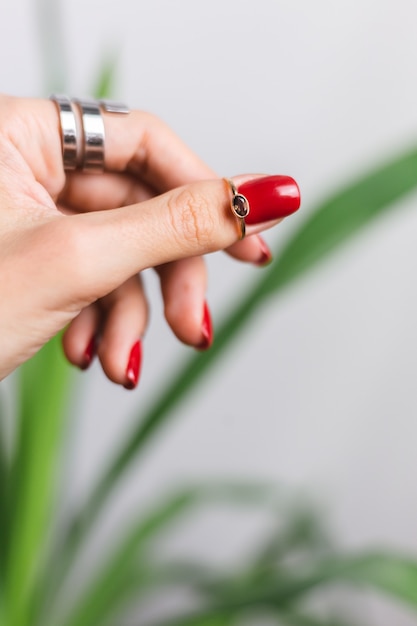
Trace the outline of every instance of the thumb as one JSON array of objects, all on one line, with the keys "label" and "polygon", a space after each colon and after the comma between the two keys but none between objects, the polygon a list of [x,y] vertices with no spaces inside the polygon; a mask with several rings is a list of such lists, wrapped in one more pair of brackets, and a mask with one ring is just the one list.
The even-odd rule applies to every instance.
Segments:
[{"label": "thumb", "polygon": [[[76,215],[59,220],[59,227],[64,228],[61,239],[66,242],[60,252],[62,288],[74,303],[79,300],[81,306],[107,294],[133,275],[144,269],[186,257],[201,255],[228,247],[241,237],[240,219],[231,210],[232,193],[230,185],[224,179],[195,183],[178,188],[145,202],[113,210]],[[250,205],[250,217],[247,234],[258,232],[297,210],[300,203],[298,186],[293,179],[286,176],[259,177],[248,176],[234,178],[234,183],[239,193],[246,194]]]}]

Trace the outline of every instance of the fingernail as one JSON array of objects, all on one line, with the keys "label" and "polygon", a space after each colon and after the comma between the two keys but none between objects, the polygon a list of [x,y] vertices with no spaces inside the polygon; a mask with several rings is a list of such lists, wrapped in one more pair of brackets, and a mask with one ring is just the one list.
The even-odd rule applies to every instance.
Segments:
[{"label": "fingernail", "polygon": [[281,175],[276,175],[253,179],[242,184],[238,188],[238,192],[245,196],[249,203],[250,211],[245,220],[247,225],[261,223],[285,217],[295,212],[300,207],[300,192],[296,182],[292,177]]},{"label": "fingernail", "polygon": [[91,339],[84,352],[83,357],[83,362],[81,366],[80,366],[82,370],[86,370],[90,365],[96,353],[97,343],[96,336],[94,335]]},{"label": "fingernail", "polygon": [[259,236],[260,252],[260,256],[258,260],[256,261],[256,265],[261,266],[265,266],[272,262],[273,257],[271,251],[264,240],[260,237]]},{"label": "fingernail", "polygon": [[125,388],[131,390],[135,388],[138,383],[141,364],[142,356],[142,345],[141,341],[137,341],[133,346],[130,353],[128,364],[126,370],[126,382],[124,385]]},{"label": "fingernail", "polygon": [[203,312],[203,316],[202,325],[201,329],[203,338],[201,342],[196,347],[200,350],[207,350],[211,346],[213,339],[213,329],[211,317],[209,309],[207,304],[205,301]]}]

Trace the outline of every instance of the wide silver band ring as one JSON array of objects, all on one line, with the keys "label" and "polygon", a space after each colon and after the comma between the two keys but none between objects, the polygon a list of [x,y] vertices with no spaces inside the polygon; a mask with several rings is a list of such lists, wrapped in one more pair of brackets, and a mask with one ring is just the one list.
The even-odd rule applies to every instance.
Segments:
[{"label": "wide silver band ring", "polygon": [[[121,103],[108,100],[74,99],[70,99],[66,96],[52,94],[51,98],[59,107],[62,141],[63,162],[65,170],[73,170],[78,168],[85,172],[102,173],[105,165],[105,129],[102,113],[121,114],[128,114],[129,110],[127,106]],[[74,105],[78,108],[79,115],[77,117]],[[82,141],[79,140],[82,135]]]},{"label": "wide silver band ring", "polygon": [[224,178],[225,181],[230,189],[232,193],[231,209],[233,214],[238,218],[238,223],[239,229],[240,239],[244,239],[246,232],[246,228],[245,219],[250,211],[250,206],[248,201],[246,197],[238,192],[234,183],[231,179]]}]

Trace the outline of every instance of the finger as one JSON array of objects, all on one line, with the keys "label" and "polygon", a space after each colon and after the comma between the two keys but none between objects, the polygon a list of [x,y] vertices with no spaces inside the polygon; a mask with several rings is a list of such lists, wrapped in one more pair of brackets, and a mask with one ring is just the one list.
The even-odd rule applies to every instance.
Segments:
[{"label": "finger", "polygon": [[91,363],[96,353],[98,336],[100,325],[101,315],[98,304],[95,303],[83,309],[67,328],[63,336],[63,344],[64,352],[69,362],[81,369],[87,369]]},{"label": "finger", "polygon": [[[132,175],[109,173],[86,176],[79,172],[69,173],[66,185],[58,200],[65,213],[83,212],[107,210],[145,201],[155,196],[155,190],[140,181]],[[264,266],[271,261],[272,255],[265,241],[259,236],[252,236],[234,244],[227,250],[228,254],[237,260],[252,263],[258,266]]]},{"label": "finger", "polygon": [[114,208],[142,201],[173,188],[198,180],[202,180],[215,177],[213,171],[187,147],[170,128],[156,117],[150,114],[137,111],[133,111],[128,115],[121,116],[108,114],[103,114],[106,141],[105,154],[105,166],[108,172],[102,175],[86,175],[81,172],[67,173],[66,183],[59,200],[77,210],[87,211]]},{"label": "finger", "polygon": [[207,336],[205,320],[206,311],[205,296],[207,277],[205,264],[202,257],[194,257],[162,265],[156,268],[161,280],[161,287],[164,303],[164,311],[166,319],[176,336],[186,344],[201,348],[208,347],[207,343],[212,343]]},{"label": "finger", "polygon": [[[240,230],[239,221],[232,212],[230,206],[230,190],[223,180],[198,182],[172,191],[140,204],[113,210],[63,217],[48,224],[48,246],[43,245],[44,262],[42,270],[54,286],[49,297],[61,302],[71,300],[71,307],[82,307],[110,292],[130,277],[145,268],[226,248],[239,239]],[[262,204],[257,204],[255,191],[252,189],[251,210],[251,223],[248,227],[248,235],[261,230],[268,224],[260,222],[265,216],[271,220],[271,210],[265,212]],[[276,207],[276,217],[293,212],[299,206],[299,197],[289,194],[286,200],[281,197]],[[55,259],[54,267],[50,267],[51,253]],[[43,233],[39,228],[38,236],[43,238]]]},{"label": "finger", "polygon": [[[127,115],[103,113],[105,132],[105,169],[116,172],[130,172],[160,193],[193,181],[208,179],[215,177],[213,171],[185,145],[166,124],[153,115],[143,112],[133,111]],[[35,180],[45,187],[55,201],[64,187],[67,173],[63,170],[60,118],[57,106],[51,100],[7,97],[2,96],[0,102],[0,116],[8,137],[26,162]]]},{"label": "finger", "polygon": [[268,246],[264,240],[260,235],[252,235],[231,245],[227,250],[228,254],[237,260],[251,263],[257,266],[262,267],[270,263],[272,259],[272,254]]},{"label": "finger", "polygon": [[[78,172],[69,174],[65,187],[58,200],[61,210],[67,214],[71,214],[75,212],[83,212],[107,210],[145,201],[155,196],[155,191],[147,185],[138,181],[133,175],[109,173],[86,176]],[[267,265],[272,259],[271,251],[261,236],[255,235],[235,243],[227,250],[228,254],[237,260],[252,263],[258,266]]]},{"label": "finger", "polygon": [[56,107],[52,101],[41,99],[18,98],[2,95],[0,99],[0,115],[3,139],[5,138],[16,151],[24,163],[26,170],[22,167],[19,173],[28,186],[33,187],[35,181],[44,187],[52,198],[56,198],[65,183],[65,173],[63,167],[59,115]]},{"label": "finger", "polygon": [[147,184],[140,181],[133,174],[108,172],[101,174],[92,174],[86,175],[79,172],[68,173],[65,186],[58,198],[58,203],[73,211],[84,212],[107,210],[145,201],[155,196],[156,192]]},{"label": "finger", "polygon": [[112,291],[130,277],[148,267],[153,267],[176,260],[195,256],[226,247],[238,239],[239,229],[236,218],[231,214],[228,191],[223,181],[206,181],[177,189],[140,204],[113,210],[64,217],[52,224],[51,228],[60,231],[52,238],[57,241],[66,241],[65,247],[55,254],[56,262],[51,278],[57,275],[66,276],[65,280],[59,282],[52,293],[55,298],[67,298],[70,292],[73,298],[81,297],[72,304],[82,307]]},{"label": "finger", "polygon": [[98,349],[98,355],[104,371],[113,382],[121,384],[130,389],[135,388],[139,380],[140,366],[138,355],[140,341],[145,332],[148,316],[148,307],[141,280],[137,275],[127,281],[100,302],[104,310],[104,318],[101,337]]},{"label": "finger", "polygon": [[[255,236],[247,236],[244,240],[236,242],[225,251],[234,258],[241,261],[250,262],[261,267],[269,264],[272,260],[272,254],[264,239],[259,235]],[[236,186],[239,187],[239,193],[246,193],[245,188],[246,183],[254,184],[256,180],[266,179],[275,177],[269,177],[264,174],[257,174],[255,175],[241,175],[233,178]],[[271,221],[269,224],[265,223],[263,225],[265,229],[273,227],[281,221],[279,218]],[[293,191],[298,195],[298,203],[299,201],[299,191],[295,184]],[[262,201],[268,203],[268,192]],[[249,190],[250,197],[253,198],[252,191]],[[270,196],[269,201],[274,200]],[[250,229],[247,229],[247,235]]]},{"label": "finger", "polygon": [[105,164],[107,169],[114,171],[130,171],[161,193],[170,189],[195,181],[213,178],[215,174],[164,122],[155,116],[145,112],[133,111],[127,115],[104,114],[104,119],[106,138],[106,149]]}]

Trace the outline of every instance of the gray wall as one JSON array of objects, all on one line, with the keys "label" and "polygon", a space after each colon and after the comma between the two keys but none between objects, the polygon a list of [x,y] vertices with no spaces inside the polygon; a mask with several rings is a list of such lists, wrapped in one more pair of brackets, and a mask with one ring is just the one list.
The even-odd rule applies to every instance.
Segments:
[{"label": "gray wall", "polygon": [[[342,546],[354,547],[379,544],[416,551],[417,510],[415,503],[416,445],[417,300],[415,282],[417,211],[414,195],[279,301],[272,302],[251,324],[197,391],[178,411],[177,420],[163,435],[132,478],[112,518],[163,488],[192,478],[221,476],[258,477],[303,489],[325,505],[330,526]],[[87,93],[104,50],[112,46],[120,52],[118,95],[133,107],[148,109],[160,115],[221,175],[258,171],[291,174],[299,181],[303,198],[302,211],[266,236],[274,246],[282,242],[322,196],[375,161],[413,141],[417,131],[416,34],[417,6],[413,0],[274,0],[146,1],[122,0],[107,5],[99,0],[71,0],[64,7],[70,94]],[[127,429],[132,407],[145,406],[188,351],[177,343],[164,324],[156,279],[146,274],[153,315],[145,345],[145,362],[139,390],[131,394],[108,383],[97,365],[80,378],[84,399],[75,431],[77,454],[74,481],[77,495],[85,493],[114,442]],[[41,56],[35,29],[34,2],[5,0],[0,5],[1,90],[18,95],[42,94]],[[262,270],[244,267],[220,254],[208,259],[210,276],[209,299],[216,324],[234,299]],[[363,604],[364,615],[375,624],[405,626],[416,621],[371,599]],[[210,528],[202,525],[190,530],[187,541],[196,546],[210,542]]]}]

